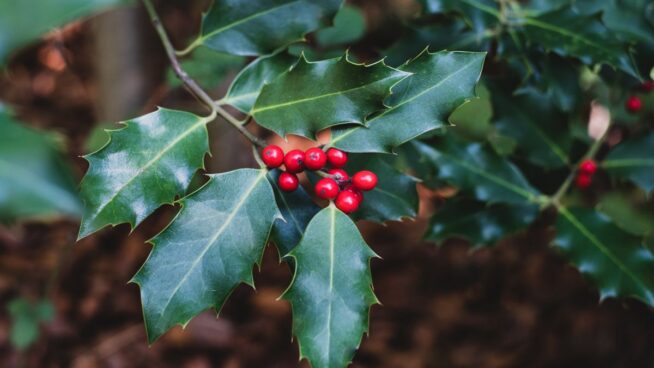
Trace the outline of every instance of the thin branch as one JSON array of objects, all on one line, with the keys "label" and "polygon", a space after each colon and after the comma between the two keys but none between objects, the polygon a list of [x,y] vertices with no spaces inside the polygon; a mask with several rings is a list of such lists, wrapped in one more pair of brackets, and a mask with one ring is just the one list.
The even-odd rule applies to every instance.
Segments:
[{"label": "thin branch", "polygon": [[195,96],[210,109],[213,115],[218,114],[237,129],[242,134],[254,145],[261,147],[265,147],[265,142],[244,128],[242,123],[217,104],[214,101],[182,68],[177,57],[176,52],[159,18],[151,0],[143,0],[143,3],[160,38],[174,71],[177,76],[191,92]]},{"label": "thin branch", "polygon": [[563,197],[567,192],[572,184],[575,178],[578,173],[578,168],[581,163],[582,162],[587,159],[593,159],[601,147],[604,142],[605,138],[607,134],[605,133],[601,138],[596,140],[585,155],[582,158],[574,167],[564,182],[557,191],[551,198],[550,203],[557,207],[557,208],[561,206],[560,202]]}]

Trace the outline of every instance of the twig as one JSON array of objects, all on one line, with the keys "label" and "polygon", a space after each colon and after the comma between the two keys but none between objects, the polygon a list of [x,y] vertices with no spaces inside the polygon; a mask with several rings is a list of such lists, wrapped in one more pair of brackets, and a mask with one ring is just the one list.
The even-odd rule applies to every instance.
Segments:
[{"label": "twig", "polygon": [[561,207],[560,201],[567,192],[569,188],[572,184],[577,174],[577,169],[580,163],[587,159],[593,159],[602,145],[606,136],[606,134],[600,138],[596,140],[585,155],[582,158],[574,167],[564,182],[557,191],[551,198],[549,202],[556,207]]},{"label": "twig", "polygon": [[242,123],[217,104],[214,101],[183,69],[180,64],[175,50],[156,12],[151,0],[143,0],[143,3],[151,19],[151,21],[161,40],[174,71],[177,76],[191,92],[195,96],[211,110],[212,116],[219,115],[232,125],[253,144],[260,147],[265,147],[265,142],[244,128]]}]

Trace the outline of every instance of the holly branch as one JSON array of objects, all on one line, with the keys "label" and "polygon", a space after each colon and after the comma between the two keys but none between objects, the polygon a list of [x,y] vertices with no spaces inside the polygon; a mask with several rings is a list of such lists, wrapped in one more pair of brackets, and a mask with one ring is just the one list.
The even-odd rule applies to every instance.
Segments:
[{"label": "holly branch", "polygon": [[150,0],[143,0],[143,3],[150,17],[152,23],[160,39],[170,62],[176,75],[193,95],[208,107],[212,111],[206,120],[213,120],[217,114],[219,115],[234,127],[254,145],[262,148],[266,146],[266,142],[246,129],[245,126],[249,121],[251,117],[248,115],[242,120],[237,119],[215,102],[204,89],[202,89],[196,81],[188,75],[188,73],[182,68],[177,56],[177,52],[173,46],[153,5]]}]

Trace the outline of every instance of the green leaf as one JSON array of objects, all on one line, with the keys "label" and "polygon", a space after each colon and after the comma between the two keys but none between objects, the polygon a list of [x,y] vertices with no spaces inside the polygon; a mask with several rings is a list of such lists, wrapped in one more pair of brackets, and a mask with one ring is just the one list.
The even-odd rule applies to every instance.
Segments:
[{"label": "green leaf", "polygon": [[109,8],[113,6],[129,2],[125,0],[60,0],[56,1],[36,0],[23,0],[19,1],[0,1],[0,67],[4,64],[12,51],[37,39],[40,35],[74,20]]},{"label": "green leaf", "polygon": [[426,51],[399,68],[413,74],[394,87],[388,102],[390,107],[367,121],[367,127],[344,127],[333,130],[330,145],[351,152],[392,152],[394,148],[421,135],[447,125],[447,118],[459,105],[474,97],[475,86],[479,79],[486,53],[460,52],[449,52],[445,51],[430,53]]},{"label": "green leaf", "polygon": [[233,106],[242,112],[249,113],[252,108],[264,85],[274,80],[281,74],[289,70],[298,60],[298,58],[289,54],[284,50],[274,54],[263,56],[253,61],[236,76],[222,102]]},{"label": "green leaf", "polygon": [[566,117],[556,109],[545,95],[530,87],[523,88],[514,95],[510,95],[499,87],[494,88],[491,96],[493,103],[495,125],[500,133],[514,139],[518,144],[517,155],[534,164],[548,168],[557,168],[569,165],[570,161],[568,157],[572,142],[566,126]]},{"label": "green leaf", "polygon": [[603,194],[598,203],[597,208],[599,211],[611,218],[613,222],[624,230],[632,234],[642,236],[654,235],[654,208],[650,205],[648,206],[646,195],[642,192],[634,189],[631,193],[622,191],[616,191]]},{"label": "green leaf", "polygon": [[293,333],[298,338],[301,358],[308,358],[313,368],[346,367],[360,344],[363,333],[368,331],[368,314],[370,306],[378,302],[373,292],[371,274],[369,265],[370,257],[377,257],[362,238],[357,228],[350,218],[338,210],[333,204],[318,213],[311,221],[301,242],[289,255],[295,260],[296,268],[293,281],[282,297],[291,303],[293,311]]},{"label": "green leaf", "polygon": [[71,215],[76,217],[81,215],[81,204],[77,196],[74,182],[71,171],[61,155],[60,146],[53,135],[43,132],[39,132],[22,125],[13,119],[0,105],[0,164],[0,221],[9,221],[27,217],[48,217],[56,215]]},{"label": "green leaf", "polygon": [[400,221],[406,217],[412,218],[417,215],[419,200],[416,185],[418,180],[397,170],[388,162],[388,158],[370,154],[351,154],[345,170],[353,175],[359,170],[370,170],[378,176],[378,184],[374,189],[363,193],[365,199],[361,204],[358,210],[353,214],[354,218],[380,222],[391,221]]},{"label": "green leaf", "polygon": [[152,239],[153,249],[146,262],[132,280],[140,286],[146,328],[149,342],[153,342],[176,324],[185,325],[197,314],[212,307],[219,311],[234,288],[243,281],[253,287],[252,267],[260,262],[273,222],[280,217],[272,189],[266,179],[266,170],[242,169],[226,173],[210,175],[210,181],[197,191],[181,200],[182,208],[169,227]]},{"label": "green leaf", "polygon": [[639,79],[639,74],[635,66],[627,46],[617,39],[613,35],[602,23],[598,14],[590,15],[584,15],[574,11],[572,7],[565,7],[533,18],[527,17],[523,19],[525,28],[524,33],[532,43],[565,57],[570,56],[578,58],[585,64],[590,65],[606,63],[623,71]]},{"label": "green leaf", "polygon": [[300,0],[217,0],[203,17],[200,36],[188,47],[186,52],[200,45],[204,45],[216,51],[245,56],[261,55],[269,53],[281,47],[304,39],[304,35],[319,28],[329,22],[336,13],[343,0],[320,0],[316,1]]},{"label": "green leaf", "polygon": [[314,216],[320,209],[300,185],[297,190],[290,192],[286,192],[281,190],[276,182],[281,172],[278,170],[273,170],[268,173],[268,179],[275,192],[276,202],[283,218],[275,221],[273,227],[271,234],[271,239],[276,245],[281,256],[287,255],[300,241],[309,223]]},{"label": "green leaf", "polygon": [[17,349],[21,351],[27,350],[32,344],[38,340],[39,334],[39,327],[41,323],[51,321],[54,316],[54,307],[49,300],[43,300],[33,303],[25,299],[19,298],[11,301],[8,305],[8,310],[12,320],[11,327],[9,334],[9,339],[12,345]]},{"label": "green leaf", "polygon": [[608,172],[611,176],[619,178],[629,179],[644,190],[649,193],[654,189],[654,132],[647,135],[630,139],[621,143],[612,150],[601,164]]},{"label": "green leaf", "polygon": [[580,272],[594,281],[599,288],[601,300],[607,297],[624,297],[633,296],[643,301],[649,305],[654,307],[654,254],[643,246],[639,238],[625,232],[616,226],[603,214],[587,209],[573,209],[559,208],[559,217],[556,225],[557,233],[555,244],[569,260],[579,268]]},{"label": "green leaf", "polygon": [[456,236],[464,238],[471,242],[475,248],[493,244],[502,238],[524,228],[533,222],[539,213],[538,206],[530,205],[488,204],[467,198],[454,198],[446,202],[431,219],[430,224],[425,235],[425,239],[437,242]]},{"label": "green leaf", "polygon": [[[232,55],[216,53],[206,48],[202,47],[194,51],[191,58],[185,59],[181,62],[181,68],[185,71],[205,89],[215,88],[230,71],[237,70],[244,64],[244,58]],[[183,85],[182,81],[178,78],[173,69],[169,67],[166,75],[168,83],[173,87],[178,87]]]},{"label": "green leaf", "polygon": [[291,70],[283,74],[271,83],[264,86],[251,112],[258,123],[282,136],[293,134],[314,138],[317,132],[334,125],[349,123],[363,124],[366,117],[374,112],[381,110],[385,107],[382,102],[389,94],[392,86],[410,74],[388,67],[381,61],[368,65],[351,63],[346,55],[340,58],[309,63],[303,56]]},{"label": "green leaf", "polygon": [[560,110],[566,112],[572,112],[579,103],[582,93],[579,81],[580,68],[573,61],[552,55],[545,58],[539,53],[535,55],[530,56],[529,59],[533,64],[533,79],[532,83],[537,86],[539,90],[543,91],[546,99],[552,103]]},{"label": "green leaf", "polygon": [[475,143],[468,143],[457,139],[452,134],[431,145],[417,141],[411,142],[417,152],[421,155],[421,159],[432,165],[436,170],[438,179],[470,192],[480,201],[495,203],[504,203],[522,205],[530,203],[540,203],[541,199],[538,191],[531,186],[516,166],[499,156],[491,149],[483,144]]},{"label": "green leaf", "polygon": [[208,150],[208,137],[206,127],[209,118],[200,117],[186,112],[161,108],[156,111],[138,118],[123,123],[126,127],[111,132],[111,139],[102,149],[85,157],[91,165],[81,184],[81,193],[85,206],[79,237],[82,238],[108,225],[128,223],[134,228],[160,206],[165,203],[172,203],[176,196],[183,195],[197,169],[203,167],[203,159]]},{"label": "green leaf", "polygon": [[356,7],[348,5],[344,5],[335,16],[333,26],[319,30],[316,34],[316,40],[321,47],[325,47],[346,44],[356,41],[363,36],[366,27],[364,15],[360,9]]}]

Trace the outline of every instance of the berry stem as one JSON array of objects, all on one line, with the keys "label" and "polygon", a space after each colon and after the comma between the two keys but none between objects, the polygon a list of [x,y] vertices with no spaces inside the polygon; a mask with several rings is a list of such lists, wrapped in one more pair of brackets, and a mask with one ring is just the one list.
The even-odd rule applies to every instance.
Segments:
[{"label": "berry stem", "polygon": [[577,162],[570,173],[566,179],[556,192],[550,199],[548,204],[553,205],[558,208],[561,207],[561,200],[568,190],[574,181],[577,175],[579,166],[584,160],[593,159],[604,142],[606,136],[606,132],[601,138],[597,139],[589,149],[585,155]]},{"label": "berry stem", "polygon": [[233,126],[254,145],[261,148],[265,147],[265,142],[247,130],[242,122],[237,119],[225,110],[210,97],[188,74],[181,66],[177,57],[178,56],[168,36],[152,3],[151,0],[143,0],[143,3],[150,17],[152,24],[157,32],[171,64],[176,75],[190,91],[196,97],[211,110],[210,120],[212,120],[217,114]]}]

